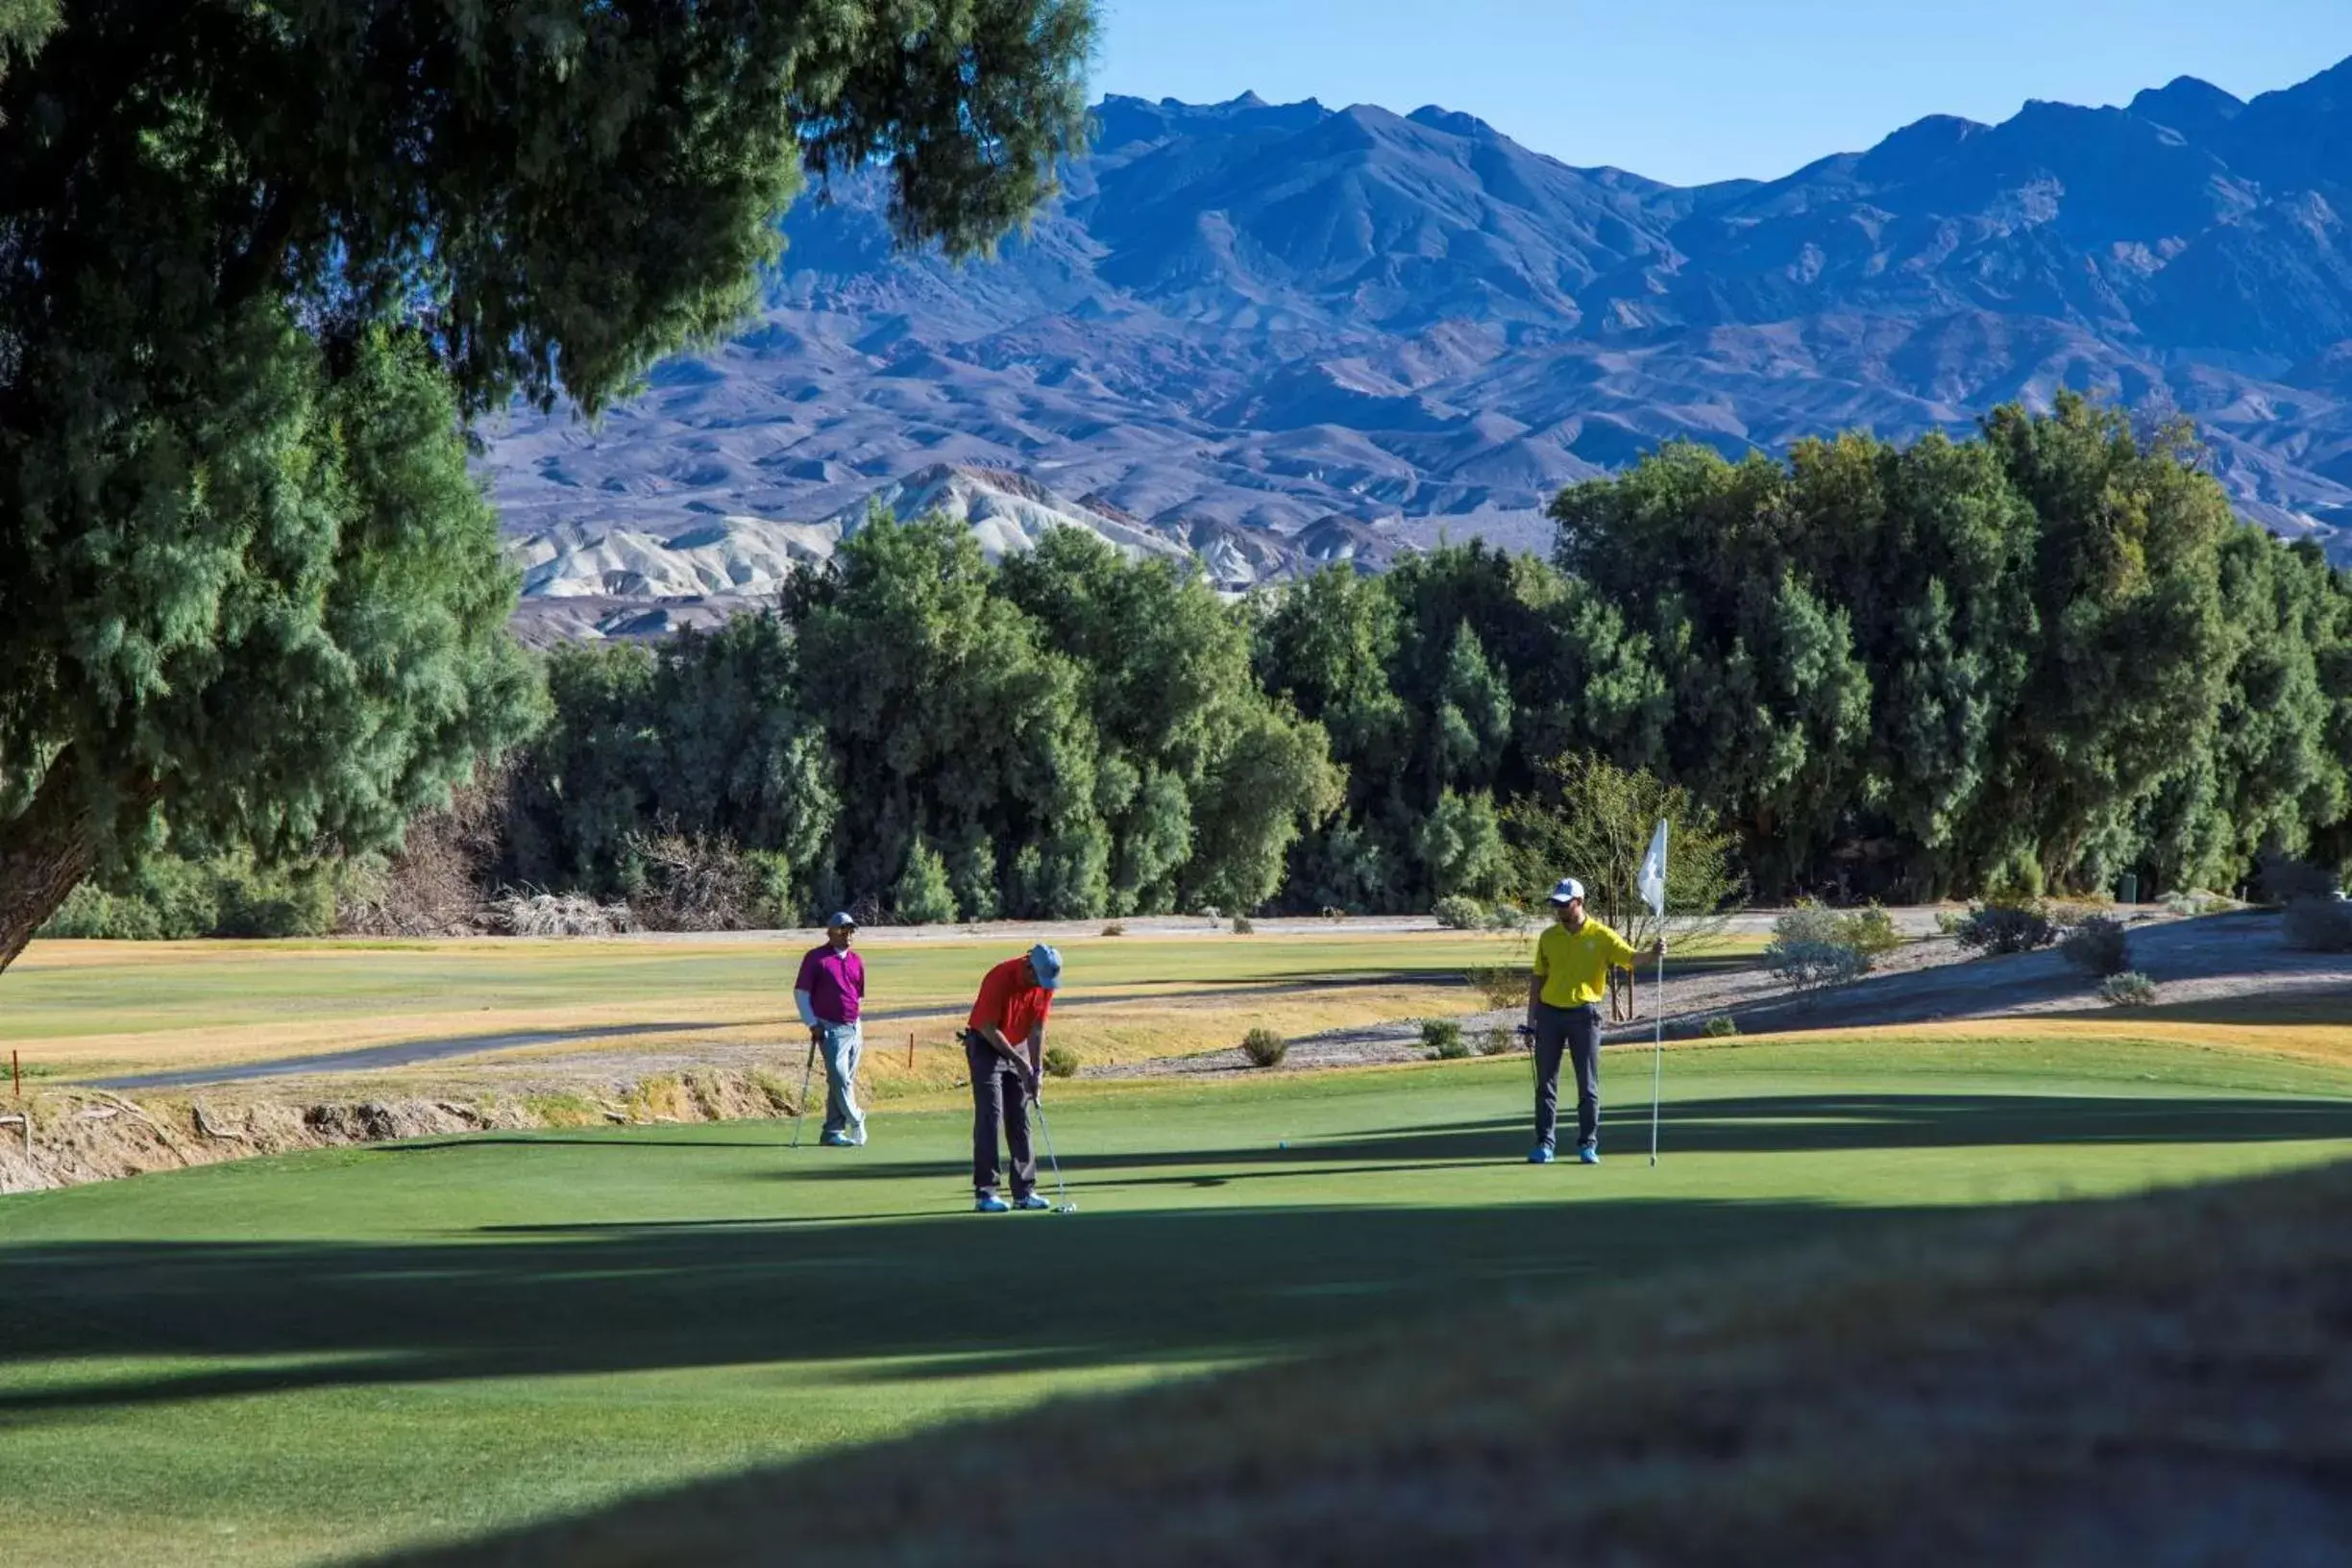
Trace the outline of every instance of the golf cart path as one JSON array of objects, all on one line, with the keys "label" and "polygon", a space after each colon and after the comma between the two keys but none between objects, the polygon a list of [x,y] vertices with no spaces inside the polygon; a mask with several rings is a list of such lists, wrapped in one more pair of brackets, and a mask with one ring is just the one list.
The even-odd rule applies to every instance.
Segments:
[{"label": "golf cart path", "polygon": [[[2098,981],[2072,968],[2056,949],[1973,960],[1950,938],[1940,936],[1911,943],[1882,961],[1881,971],[1860,982],[1815,992],[1793,991],[1760,966],[1677,975],[1669,957],[1664,1034],[1673,1039],[1698,1038],[1710,1018],[1728,1016],[1743,1037],[2102,1011]],[[2287,946],[2280,915],[2250,911],[2182,919],[2144,918],[2128,929],[2133,966],[2157,983],[2160,1004],[2222,1001],[2253,994],[2342,996],[2342,1022],[2352,1028],[2352,955],[2306,952]],[[1320,1032],[1290,1041],[1285,1067],[1343,1066],[1416,1060],[1425,1056],[1417,1019]],[[1254,1070],[1237,1047],[1095,1068],[1087,1076],[1120,1077],[1205,1074]],[[1604,1025],[1605,1043],[1648,1041],[1655,1027],[1649,968],[1641,974],[1642,1014],[1631,1021]],[[1466,1036],[1514,1027],[1523,1016],[1516,1008],[1460,1017]]]}]

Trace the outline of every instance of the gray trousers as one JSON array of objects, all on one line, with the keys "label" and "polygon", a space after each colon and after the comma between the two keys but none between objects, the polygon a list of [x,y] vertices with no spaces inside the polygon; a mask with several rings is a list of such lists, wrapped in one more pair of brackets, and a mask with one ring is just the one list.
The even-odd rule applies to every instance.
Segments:
[{"label": "gray trousers", "polygon": [[821,1131],[828,1136],[844,1136],[859,1145],[866,1141],[865,1116],[856,1100],[855,1075],[862,1058],[862,1028],[857,1022],[842,1024],[828,1023],[821,1025],[820,1051],[824,1063],[827,1082],[826,1117]]},{"label": "gray trousers", "polygon": [[1005,1146],[1011,1157],[1012,1197],[1017,1201],[1029,1195],[1037,1186],[1037,1171],[1026,1116],[1027,1091],[1024,1081],[980,1035],[968,1031],[965,1041],[974,1101],[973,1150],[973,1186],[976,1195],[992,1194],[999,1177],[997,1147],[1000,1126]]},{"label": "gray trousers", "polygon": [[1556,1143],[1559,1073],[1564,1052],[1573,1063],[1578,1088],[1578,1147],[1597,1149],[1600,1108],[1598,1055],[1600,1014],[1597,1004],[1561,1008],[1538,1002],[1534,1013],[1535,1136],[1538,1143],[1548,1148]]}]

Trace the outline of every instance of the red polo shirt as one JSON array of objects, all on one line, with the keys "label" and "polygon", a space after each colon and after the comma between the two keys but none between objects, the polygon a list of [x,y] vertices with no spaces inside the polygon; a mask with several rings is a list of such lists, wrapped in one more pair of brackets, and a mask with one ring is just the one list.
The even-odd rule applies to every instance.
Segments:
[{"label": "red polo shirt", "polygon": [[1046,1022],[1054,993],[1031,982],[1026,956],[1002,962],[989,970],[968,1020],[968,1027],[975,1031],[993,1025],[1009,1043],[1023,1043],[1034,1030]]}]

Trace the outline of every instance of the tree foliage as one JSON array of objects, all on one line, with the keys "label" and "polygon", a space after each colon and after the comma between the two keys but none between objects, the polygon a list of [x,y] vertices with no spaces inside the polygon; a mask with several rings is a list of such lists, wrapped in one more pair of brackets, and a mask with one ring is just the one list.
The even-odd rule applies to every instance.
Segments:
[{"label": "tree foliage", "polygon": [[515,589],[497,564],[495,529],[466,472],[463,420],[520,397],[600,409],[660,355],[734,321],[777,246],[775,219],[803,182],[877,161],[892,182],[900,238],[981,250],[1032,208],[1079,133],[1091,12],[1084,0],[846,0],[786,7],[747,0],[467,0],[404,7],[351,0],[208,0],[171,7],[127,0],[0,2],[0,965],[92,865],[129,863],[168,832],[282,853],[368,847],[531,722],[534,698],[502,627]]}]

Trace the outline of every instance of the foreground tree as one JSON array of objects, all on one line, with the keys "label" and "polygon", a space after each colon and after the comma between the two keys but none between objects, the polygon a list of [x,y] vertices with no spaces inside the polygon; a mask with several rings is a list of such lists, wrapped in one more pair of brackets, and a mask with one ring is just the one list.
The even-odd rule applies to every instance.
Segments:
[{"label": "foreground tree", "polygon": [[512,600],[489,515],[465,473],[463,421],[520,396],[597,411],[666,351],[733,321],[777,245],[775,220],[803,181],[878,159],[889,172],[900,239],[980,250],[1031,209],[1083,125],[1081,70],[1092,24],[1086,0],[851,0],[801,7],[726,0],[454,0],[429,6],[345,0],[76,0],[61,7],[0,0],[0,968],[92,868],[128,863],[174,829],[276,855],[375,845],[532,720],[532,687],[502,626]]}]

